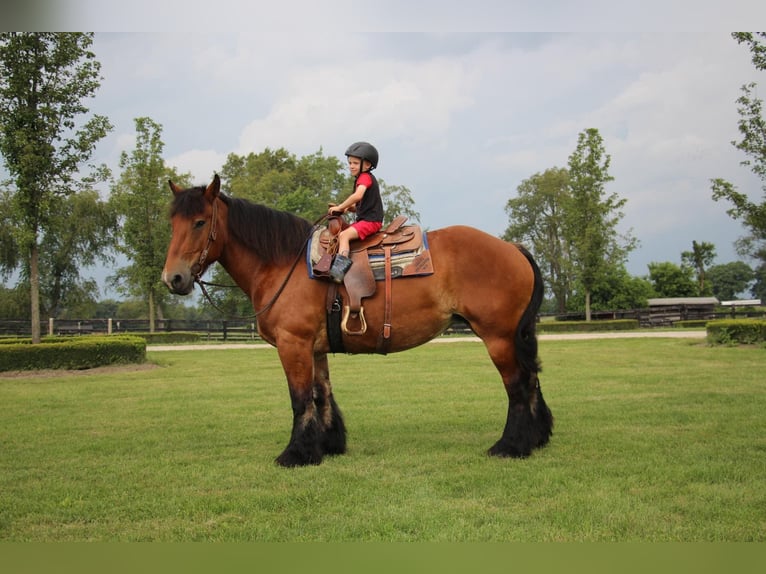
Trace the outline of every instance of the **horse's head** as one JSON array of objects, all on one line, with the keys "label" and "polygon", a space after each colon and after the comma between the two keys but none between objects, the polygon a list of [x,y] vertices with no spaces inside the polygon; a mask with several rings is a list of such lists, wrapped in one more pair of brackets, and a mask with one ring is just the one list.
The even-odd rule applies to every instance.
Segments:
[{"label": "horse's head", "polygon": [[220,254],[220,242],[216,245],[216,238],[222,227],[218,220],[219,214],[217,197],[220,191],[220,177],[216,174],[211,184],[206,187],[202,186],[183,190],[170,181],[168,181],[174,197],[171,209],[171,218],[172,234],[161,279],[174,294],[186,295],[192,291],[195,279],[201,275],[209,265],[217,259]]}]

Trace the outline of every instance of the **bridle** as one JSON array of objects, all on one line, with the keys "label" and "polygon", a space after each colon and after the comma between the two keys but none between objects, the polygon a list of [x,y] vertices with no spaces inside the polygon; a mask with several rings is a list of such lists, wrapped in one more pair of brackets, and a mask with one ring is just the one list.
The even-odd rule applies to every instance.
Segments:
[{"label": "bridle", "polygon": [[201,275],[205,268],[204,266],[212,243],[216,240],[217,234],[217,224],[218,202],[217,196],[213,202],[213,210],[210,228],[206,244],[200,255],[198,262],[192,266],[191,271],[193,273],[195,282],[201,285],[202,284]]},{"label": "bridle", "polygon": [[227,285],[203,281],[201,277],[204,270],[204,266],[211,246],[217,236],[217,228],[218,202],[220,198],[216,197],[213,203],[213,210],[212,219],[206,245],[200,254],[198,262],[193,265],[191,271],[194,276],[194,282],[198,284],[208,303],[221,313],[235,319],[253,319],[270,309],[275,303],[285,288],[289,280],[302,257],[304,250],[311,238],[317,227],[328,215],[323,215],[314,222],[302,248],[297,254],[288,272],[280,286],[270,300],[261,309],[256,311],[251,315],[245,316],[231,315],[222,310],[212,299],[205,286],[210,286],[226,288],[236,288],[236,285]]}]

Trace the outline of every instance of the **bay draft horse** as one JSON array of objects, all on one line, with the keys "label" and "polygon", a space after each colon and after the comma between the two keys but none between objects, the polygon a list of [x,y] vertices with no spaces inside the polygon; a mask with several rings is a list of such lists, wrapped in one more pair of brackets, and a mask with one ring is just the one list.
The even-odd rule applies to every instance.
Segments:
[{"label": "bay draft horse", "polygon": [[[293,412],[291,440],[275,462],[286,467],[320,464],[324,455],[337,455],[346,452],[346,428],[332,392],[327,355],[331,351],[328,339],[326,298],[331,283],[309,278],[304,257],[293,274],[291,264],[304,252],[313,225],[302,218],[220,193],[220,180],[217,174],[209,185],[182,190],[169,181],[174,197],[170,212],[172,234],[162,278],[173,294],[188,295],[207,267],[217,260],[250,299],[258,314],[257,325],[260,336],[276,348],[287,379]],[[532,256],[525,249],[467,226],[455,226],[427,232],[434,272],[431,276],[393,280],[393,311],[389,352],[401,351],[424,344],[447,329],[456,315],[463,318],[483,341],[505,387],[508,399],[507,419],[501,438],[488,450],[489,455],[523,458],[549,441],[554,421],[540,389],[535,321],[543,294],[542,276]],[[384,290],[380,288],[364,304],[369,330],[362,336],[343,336],[346,353],[374,353],[384,318]],[[345,287],[338,288],[345,297]]]}]

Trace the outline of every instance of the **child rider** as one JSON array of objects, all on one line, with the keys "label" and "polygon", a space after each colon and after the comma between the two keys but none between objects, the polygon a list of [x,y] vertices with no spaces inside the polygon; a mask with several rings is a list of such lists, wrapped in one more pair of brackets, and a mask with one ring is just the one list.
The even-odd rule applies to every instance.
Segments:
[{"label": "child rider", "polygon": [[353,193],[339,205],[331,205],[328,211],[329,215],[338,215],[350,211],[356,213],[356,221],[340,233],[338,237],[338,252],[334,259],[329,273],[333,281],[337,283],[342,283],[346,273],[353,263],[349,257],[350,241],[357,239],[361,240],[381,230],[384,213],[378,182],[371,171],[377,167],[379,157],[378,152],[374,146],[366,142],[356,142],[349,146],[345,153],[348,159],[350,173],[355,179]]}]

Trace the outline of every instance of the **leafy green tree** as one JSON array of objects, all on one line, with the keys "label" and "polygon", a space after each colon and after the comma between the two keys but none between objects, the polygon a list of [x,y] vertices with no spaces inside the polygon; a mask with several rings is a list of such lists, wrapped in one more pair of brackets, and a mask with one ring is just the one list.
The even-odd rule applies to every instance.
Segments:
[{"label": "leafy green tree", "polygon": [[[624,266],[608,268],[591,291],[591,300],[592,310],[628,310],[646,308],[649,299],[655,295],[654,289],[651,282],[645,278],[631,276]],[[584,311],[585,305],[584,291],[576,284],[567,309],[574,311]]]},{"label": "leafy green tree", "polygon": [[21,281],[11,289],[0,285],[0,319],[6,320],[25,319],[29,319],[30,313],[30,301],[28,283]]},{"label": "leafy green tree", "polygon": [[72,317],[79,308],[81,313],[96,303],[100,289],[94,280],[81,278],[80,269],[84,266],[113,262],[112,252],[116,245],[115,238],[119,232],[117,216],[109,203],[100,199],[98,192],[90,189],[56,201],[56,216],[51,219],[51,223],[41,255],[41,294],[44,305],[50,317],[63,317],[65,313]]},{"label": "leafy green tree", "polygon": [[697,279],[698,291],[699,296],[710,295],[712,292],[708,281],[706,281],[706,268],[712,264],[716,256],[715,246],[711,243],[703,242],[698,243],[693,239],[692,246],[692,250],[682,252],[681,257],[683,265],[690,267],[695,271]]},{"label": "leafy green tree", "polygon": [[735,299],[738,294],[745,291],[755,278],[755,273],[747,264],[741,261],[735,261],[710,267],[708,271],[708,277],[710,282],[712,294],[721,301],[731,300]]},{"label": "leafy green tree", "polygon": [[623,266],[629,253],[638,245],[630,232],[623,236],[618,233],[617,226],[623,216],[622,210],[627,200],[621,198],[615,193],[607,194],[605,185],[614,179],[609,173],[611,157],[606,153],[601,135],[597,129],[589,128],[579,134],[577,147],[569,158],[569,185],[570,193],[566,203],[564,223],[566,239],[569,243],[573,277],[583,289],[586,320],[591,320],[591,296],[593,291],[606,274],[610,268]]},{"label": "leafy green tree", "polygon": [[680,266],[671,262],[653,262],[648,265],[649,273],[649,278],[657,297],[693,297],[697,295],[697,285],[694,279],[693,268],[685,266]]},{"label": "leafy green tree", "polygon": [[[761,203],[752,202],[747,195],[739,191],[729,182],[720,178],[712,180],[713,200],[726,200],[733,206],[726,211],[734,220],[740,220],[750,233],[737,241],[737,250],[741,255],[754,258],[766,265],[766,121],[762,114],[763,101],[757,97],[757,83],[749,83],[741,87],[742,95],[737,99],[739,118],[738,124],[741,140],[730,142],[738,149],[744,153],[747,158],[740,163],[751,170],[762,182],[761,188],[764,193]],[[737,33],[731,34],[737,42],[748,44],[752,55],[752,60],[757,70],[766,70],[766,31],[756,33]]]},{"label": "leafy green tree", "polygon": [[92,317],[97,318],[114,318],[118,317],[117,310],[121,302],[110,298],[98,300],[92,314]]},{"label": "leafy green tree", "polygon": [[18,244],[17,235],[17,219],[14,210],[14,195],[9,188],[0,188],[0,273],[4,279],[8,278],[12,272],[18,268],[22,260]]},{"label": "leafy green tree", "polygon": [[139,297],[145,303],[151,332],[155,331],[155,320],[161,313],[161,305],[168,296],[167,288],[161,283],[161,275],[170,238],[170,225],[168,217],[169,192],[167,183],[170,178],[180,186],[190,186],[190,174],[178,174],[172,169],[166,167],[162,158],[164,144],[161,139],[162,127],[148,117],[135,118],[136,134],[136,146],[130,154],[122,152],[119,164],[121,171],[119,179],[113,186],[110,201],[122,220],[122,243],[117,248],[130,259],[130,264],[120,270],[112,282],[116,289],[123,294]]},{"label": "leafy green tree", "polygon": [[546,170],[543,174],[537,173],[522,182],[517,189],[517,197],[509,199],[505,207],[509,220],[509,224],[502,238],[506,241],[527,244],[535,256],[545,279],[546,285],[552,293],[559,313],[566,312],[567,304],[572,288],[569,267],[570,258],[569,243],[564,236],[564,225],[565,209],[569,196],[569,178],[567,169],[554,167]]},{"label": "leafy green tree", "polygon": [[[405,215],[408,219],[408,223],[416,223],[420,221],[420,214],[415,208],[415,202],[411,192],[407,187],[399,185],[389,185],[382,179],[378,180],[382,200],[384,207],[384,226],[389,223],[398,215]],[[349,191],[354,184],[350,182],[348,187]]]},{"label": "leafy green tree", "polygon": [[251,153],[244,157],[231,153],[221,171],[223,190],[233,196],[244,198],[275,209],[286,211],[313,221],[325,213],[329,202],[336,202],[343,189],[346,180],[341,162],[337,158],[324,156],[321,150],[313,154],[298,158],[283,148],[272,150],[268,148],[257,154]]},{"label": "leafy green tree", "polygon": [[96,144],[113,128],[106,117],[94,115],[82,125],[76,120],[89,111],[82,100],[92,97],[100,86],[100,65],[90,49],[94,34],[76,33],[1,33],[0,38],[0,153],[4,158],[14,189],[11,204],[15,225],[12,230],[19,255],[29,272],[32,341],[40,342],[40,246],[50,225],[57,206],[56,198],[76,193],[79,189],[91,187],[94,179],[104,172],[93,171],[93,176],[80,177],[80,170],[91,157]]},{"label": "leafy green tree", "polygon": [[754,277],[755,281],[751,289],[751,294],[756,298],[760,298],[763,304],[766,304],[766,264],[761,264],[754,272]]}]

